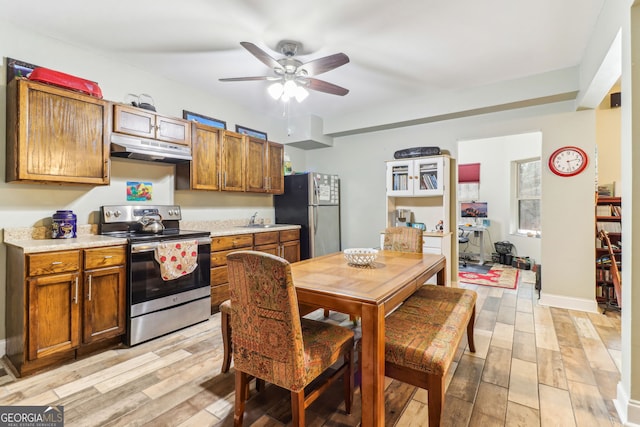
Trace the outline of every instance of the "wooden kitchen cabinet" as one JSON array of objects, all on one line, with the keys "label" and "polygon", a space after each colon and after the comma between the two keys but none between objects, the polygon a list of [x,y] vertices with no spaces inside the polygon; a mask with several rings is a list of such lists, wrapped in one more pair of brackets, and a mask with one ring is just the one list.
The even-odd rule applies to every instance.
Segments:
[{"label": "wooden kitchen cabinet", "polygon": [[192,123],[192,162],[184,162],[176,164],[176,189],[220,191],[221,187],[221,134],[222,130],[202,124],[196,123]]},{"label": "wooden kitchen cabinet", "polygon": [[157,114],[152,111],[124,104],[114,104],[113,109],[113,130],[115,132],[184,145],[191,146],[191,124],[189,121],[177,118],[172,118]]},{"label": "wooden kitchen cabinet", "polygon": [[7,345],[5,358],[19,377],[77,358],[79,354],[85,354],[107,345],[120,344],[120,335],[125,333],[126,311],[126,262],[125,247],[121,246],[25,254],[19,247],[7,246],[7,280],[6,317]]},{"label": "wooden kitchen cabinet", "polygon": [[246,191],[251,192],[261,192],[275,194],[282,194],[284,191],[284,176],[283,167],[284,149],[283,145],[267,141],[252,137],[247,137],[246,144]]},{"label": "wooden kitchen cabinet", "polygon": [[254,250],[269,253],[284,258],[291,263],[296,262],[300,260],[300,252],[299,229],[292,230],[272,231],[267,232],[255,233],[254,238]]},{"label": "wooden kitchen cabinet", "polygon": [[211,273],[210,277],[211,285],[211,310],[212,314],[219,311],[219,304],[229,298],[229,291],[226,256],[230,253],[239,250],[251,250],[253,247],[253,234],[242,234],[238,235],[212,237],[211,245]]},{"label": "wooden kitchen cabinet", "polygon": [[84,300],[83,317],[83,343],[93,343],[105,339],[123,335],[126,328],[126,251],[124,246],[118,246],[105,248],[89,249],[84,249],[84,279],[83,296]]},{"label": "wooden kitchen cabinet", "polygon": [[243,135],[231,131],[221,130],[222,135],[221,142],[221,175],[222,179],[220,188],[224,191],[245,191],[245,162],[244,139]]},{"label": "wooden kitchen cabinet", "polygon": [[7,87],[7,109],[6,138],[7,142],[6,181],[25,181],[104,185],[109,184],[109,103],[91,96],[57,87],[20,78],[12,80]]}]

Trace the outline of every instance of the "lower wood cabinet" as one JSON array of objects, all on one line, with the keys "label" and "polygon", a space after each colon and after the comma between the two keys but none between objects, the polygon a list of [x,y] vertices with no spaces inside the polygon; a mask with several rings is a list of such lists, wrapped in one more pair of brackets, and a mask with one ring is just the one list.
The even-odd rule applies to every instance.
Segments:
[{"label": "lower wood cabinet", "polygon": [[212,237],[211,250],[211,314],[218,312],[220,303],[229,298],[229,289],[226,257],[229,253],[240,250],[253,250],[265,252],[282,257],[293,263],[300,260],[300,252],[299,229],[292,230],[271,231],[248,234],[233,235],[229,236]]},{"label": "lower wood cabinet", "polygon": [[272,231],[260,233],[256,233],[254,239],[254,247],[256,251],[260,251],[272,254],[284,258],[291,263],[296,262],[300,260],[300,252],[299,229],[292,230]]},{"label": "lower wood cabinet", "polygon": [[88,353],[100,346],[119,343],[120,337],[125,332],[126,300],[126,251],[124,246],[119,246],[28,254],[15,247],[7,246],[7,287],[6,312],[7,348],[5,357],[19,376],[26,375],[77,357],[79,353]]},{"label": "lower wood cabinet", "polygon": [[211,313],[219,312],[219,304],[229,298],[229,291],[226,256],[230,253],[239,250],[251,250],[253,247],[253,234],[241,234],[228,236],[212,237],[211,248],[211,273],[210,277],[211,285]]}]

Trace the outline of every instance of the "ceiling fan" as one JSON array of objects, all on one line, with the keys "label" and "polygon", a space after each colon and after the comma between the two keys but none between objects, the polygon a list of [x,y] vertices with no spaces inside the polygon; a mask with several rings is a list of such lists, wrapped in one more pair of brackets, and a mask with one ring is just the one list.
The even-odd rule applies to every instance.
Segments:
[{"label": "ceiling fan", "polygon": [[283,40],[278,43],[277,48],[285,57],[280,59],[275,59],[251,42],[241,42],[240,44],[259,60],[272,69],[274,76],[222,78],[218,80],[222,82],[247,81],[265,80],[275,82],[269,88],[269,92],[274,99],[280,99],[287,101],[294,96],[299,101],[305,98],[308,94],[304,88],[344,97],[350,90],[339,86],[313,77],[339,67],[349,62],[348,56],[343,53],[334,54],[304,63],[294,57],[302,47],[301,43],[295,41]]}]

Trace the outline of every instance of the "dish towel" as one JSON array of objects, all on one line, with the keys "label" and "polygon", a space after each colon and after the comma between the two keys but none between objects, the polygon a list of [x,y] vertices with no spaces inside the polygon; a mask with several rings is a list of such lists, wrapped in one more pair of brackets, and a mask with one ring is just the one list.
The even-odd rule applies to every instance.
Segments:
[{"label": "dish towel", "polygon": [[183,241],[163,243],[159,243],[155,250],[155,258],[160,266],[162,279],[165,281],[173,280],[193,272],[197,266],[198,244],[197,240],[192,241]]}]

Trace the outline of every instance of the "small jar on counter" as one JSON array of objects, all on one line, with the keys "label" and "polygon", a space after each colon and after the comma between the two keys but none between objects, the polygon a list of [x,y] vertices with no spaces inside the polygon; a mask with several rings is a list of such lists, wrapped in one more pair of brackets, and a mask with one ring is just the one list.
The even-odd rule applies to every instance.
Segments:
[{"label": "small jar on counter", "polygon": [[77,216],[70,210],[58,210],[52,217],[52,238],[58,239],[77,238]]}]

